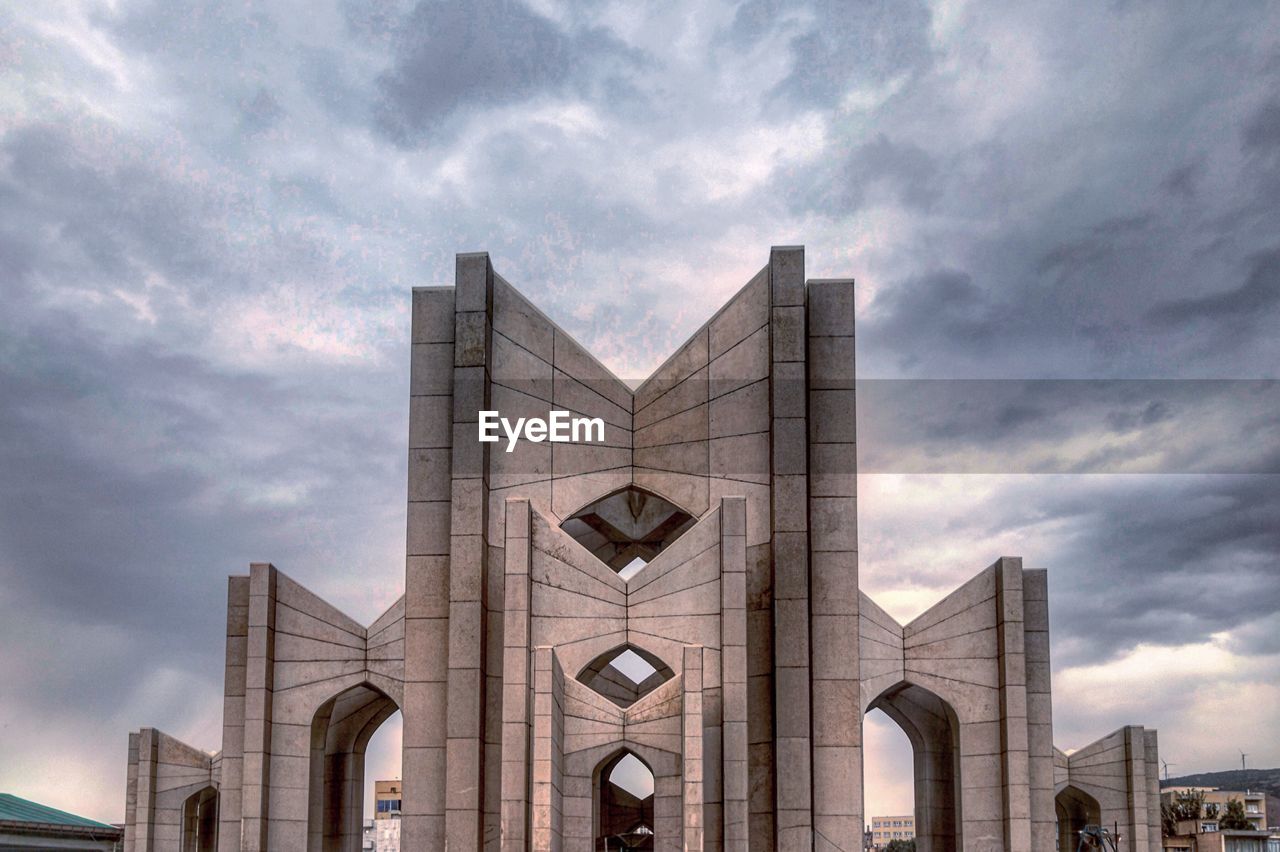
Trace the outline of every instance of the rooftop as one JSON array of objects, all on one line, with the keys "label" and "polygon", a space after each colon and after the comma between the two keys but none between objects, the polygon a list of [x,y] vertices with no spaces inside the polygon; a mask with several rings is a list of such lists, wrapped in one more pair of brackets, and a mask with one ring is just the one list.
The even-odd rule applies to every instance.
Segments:
[{"label": "rooftop", "polygon": [[114,832],[120,830],[113,826],[53,808],[6,793],[0,793],[0,822],[19,823],[28,823],[36,825],[101,829]]}]

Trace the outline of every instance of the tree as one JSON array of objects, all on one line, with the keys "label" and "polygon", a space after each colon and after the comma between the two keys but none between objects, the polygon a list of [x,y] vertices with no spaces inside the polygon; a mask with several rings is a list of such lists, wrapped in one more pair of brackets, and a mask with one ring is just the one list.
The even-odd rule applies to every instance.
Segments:
[{"label": "tree", "polygon": [[885,852],[915,852],[916,848],[916,844],[914,839],[906,840],[896,839],[890,841],[885,848]]},{"label": "tree", "polygon": [[1203,791],[1195,790],[1190,790],[1176,793],[1170,808],[1175,821],[1188,820],[1200,820],[1204,814],[1205,802],[1205,795]]},{"label": "tree", "polygon": [[1226,808],[1219,822],[1219,828],[1225,830],[1249,830],[1253,828],[1246,815],[1244,803],[1240,799],[1232,798],[1227,802]]},{"label": "tree", "polygon": [[1161,803],[1161,822],[1162,836],[1166,838],[1177,836],[1177,826],[1178,818],[1175,813],[1175,809],[1173,805],[1169,803]]}]

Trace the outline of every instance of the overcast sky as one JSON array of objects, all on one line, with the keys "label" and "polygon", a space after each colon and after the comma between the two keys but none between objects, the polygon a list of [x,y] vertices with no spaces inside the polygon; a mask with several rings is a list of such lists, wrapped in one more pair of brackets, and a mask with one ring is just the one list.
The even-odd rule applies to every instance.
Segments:
[{"label": "overcast sky", "polygon": [[[864,590],[905,621],[1003,554],[1050,571],[1056,743],[1076,748],[1128,722],[1156,726],[1174,773],[1250,766],[1280,766],[1280,68],[1280,3],[961,2],[473,2],[137,3],[5,3],[0,26],[0,789],[103,820],[123,819],[127,731],[150,724],[208,750],[219,748],[226,575],[266,559],[366,623],[401,594],[403,578],[409,287],[451,283],[455,251],[489,250],[498,270],[623,377],[643,377],[766,262],[770,244],[806,244],[809,276],[857,278],[860,394],[860,534]],[[911,807],[900,733],[869,725],[869,813]],[[394,771],[395,729],[378,736],[374,772]]]}]

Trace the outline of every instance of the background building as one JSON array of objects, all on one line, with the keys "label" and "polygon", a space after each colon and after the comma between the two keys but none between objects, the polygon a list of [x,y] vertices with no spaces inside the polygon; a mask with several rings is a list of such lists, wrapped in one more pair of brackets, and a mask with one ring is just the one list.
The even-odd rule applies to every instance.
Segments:
[{"label": "background building", "polygon": [[[1224,790],[1210,787],[1172,786],[1161,790],[1161,807],[1173,807],[1188,794],[1198,794],[1203,797],[1201,813],[1195,818],[1177,820],[1175,835],[1163,838],[1163,849],[1167,852],[1280,852],[1280,839],[1267,830],[1266,794],[1262,792]],[[1251,825],[1250,830],[1228,829],[1221,824],[1229,802],[1234,800],[1243,803],[1245,817]]]},{"label": "background building", "polygon": [[1253,831],[1265,831],[1269,826],[1266,804],[1266,794],[1262,792],[1225,790],[1209,787],[1165,787],[1161,792],[1161,805],[1173,805],[1181,794],[1200,792],[1204,797],[1204,811],[1199,820],[1189,821],[1195,823],[1193,834],[1218,831],[1220,818],[1226,812],[1227,804],[1233,799],[1243,802],[1246,818],[1250,821]]},{"label": "background building", "polygon": [[124,829],[75,815],[8,794],[0,793],[0,850],[39,850],[44,849],[77,850],[81,852],[116,852],[123,848]]},{"label": "background building", "polygon": [[374,852],[399,852],[401,831],[402,791],[402,781],[398,780],[381,780],[375,782],[375,815],[373,829]]},{"label": "background building", "polygon": [[892,840],[910,840],[915,838],[915,815],[899,815],[897,816],[872,816],[871,821],[872,844],[874,849],[882,849]]}]

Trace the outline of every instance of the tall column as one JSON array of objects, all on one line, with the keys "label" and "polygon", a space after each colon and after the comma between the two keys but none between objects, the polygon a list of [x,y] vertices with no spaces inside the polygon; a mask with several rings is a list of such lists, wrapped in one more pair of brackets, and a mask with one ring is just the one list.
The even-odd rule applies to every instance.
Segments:
[{"label": "tall column", "polygon": [[218,852],[236,852],[240,851],[246,680],[248,653],[248,627],[251,578],[247,576],[233,576],[228,579],[227,616],[221,775],[218,804]]},{"label": "tall column", "polygon": [[682,670],[683,693],[682,700],[682,794],[683,852],[700,852],[703,848],[704,826],[703,699],[703,648],[699,646],[686,646],[683,651]]},{"label": "tall column", "polygon": [[480,849],[483,843],[485,678],[484,665],[486,649],[485,608],[488,559],[486,541],[488,492],[485,463],[487,446],[477,440],[479,411],[488,408],[489,387],[488,372],[493,272],[486,253],[458,254],[456,264],[451,508],[450,533],[447,751],[446,848],[452,852]]},{"label": "tall column", "polygon": [[1023,591],[1025,634],[1031,825],[1033,849],[1053,849],[1057,841],[1053,757],[1051,684],[1047,576],[1043,570],[1023,571]]},{"label": "tall column", "polygon": [[721,597],[722,755],[723,817],[722,841],[725,852],[747,852],[749,839],[748,725],[746,622],[746,500],[742,497],[724,497],[721,501]]},{"label": "tall column", "polygon": [[810,547],[809,611],[811,620],[812,656],[814,841],[816,850],[845,850],[861,848],[863,827],[862,802],[858,563],[857,540],[854,312],[853,280],[810,281],[807,288],[808,503]]},{"label": "tall column", "polygon": [[[799,405],[787,410],[773,409],[771,425],[772,473],[771,477],[774,583],[775,738],[777,849],[781,852],[812,850],[812,797],[809,596],[808,580],[807,453],[806,411]],[[771,379],[775,387],[779,382],[804,381],[806,355],[804,258],[803,247],[773,247],[770,258],[771,313],[770,317]]]},{"label": "tall column", "polygon": [[562,757],[564,729],[563,708],[563,675],[551,647],[537,647],[534,652],[534,696],[531,841],[529,848],[534,852],[562,852],[563,807]]},{"label": "tall column", "polygon": [[[158,745],[158,731],[153,728],[142,728],[137,735],[137,754],[134,841],[133,852],[155,852],[156,848],[155,800],[157,781]],[[131,748],[133,744],[131,736]]]},{"label": "tall column", "polygon": [[241,847],[244,852],[269,852],[267,835],[270,815],[271,731],[273,695],[277,571],[273,565],[266,563],[253,563],[250,568],[250,592],[248,613],[242,799]]},{"label": "tall column", "polygon": [[447,705],[447,650],[449,638],[450,527],[452,484],[454,341],[454,287],[414,288],[412,306],[412,348],[410,398],[405,626],[405,701],[403,709],[402,777],[415,780],[403,789],[401,832],[404,849],[444,849]]},{"label": "tall column", "polygon": [[1002,557],[996,564],[996,619],[998,655],[1004,842],[1004,852],[1032,852],[1026,664],[1024,626],[1023,575],[1020,558]]},{"label": "tall column", "polygon": [[526,499],[508,499],[506,503],[505,546],[505,592],[501,767],[501,849],[505,852],[523,852],[529,847],[528,818],[530,777],[529,754],[531,724],[530,585],[531,538],[530,533],[530,502]]},{"label": "tall column", "polygon": [[1148,777],[1146,761],[1146,740],[1144,728],[1140,726],[1125,726],[1124,732],[1129,812],[1128,848],[1137,852],[1155,847],[1158,849],[1159,841],[1151,842],[1149,838],[1148,811]]},{"label": "tall column", "polygon": [[124,852],[137,852],[137,805],[140,740],[141,736],[140,732],[131,732],[128,738],[128,764],[126,784],[126,798],[123,846]]}]

